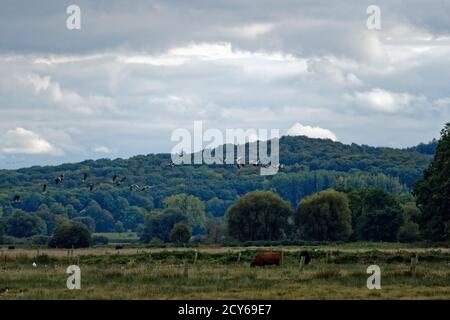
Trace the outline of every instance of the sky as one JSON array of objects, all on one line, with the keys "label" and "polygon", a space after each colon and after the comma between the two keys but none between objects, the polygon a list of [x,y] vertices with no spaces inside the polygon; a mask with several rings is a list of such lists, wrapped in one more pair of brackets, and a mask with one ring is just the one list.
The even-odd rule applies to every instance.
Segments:
[{"label": "sky", "polygon": [[[139,154],[170,152],[176,142],[171,141],[171,133],[180,128],[193,129],[194,121],[202,121],[204,129],[279,129],[282,135],[300,135],[375,146],[407,147],[436,138],[444,124],[450,121],[450,2],[445,0],[417,1],[344,1],[259,0],[123,1],[119,0],[71,1],[59,0],[47,1],[1,0],[0,8],[0,168],[12,168],[80,161],[86,159],[128,157]],[[80,30],[67,29],[67,7],[74,4],[80,8]],[[380,29],[368,28],[367,21],[373,14],[366,9],[372,4],[380,8]]]}]

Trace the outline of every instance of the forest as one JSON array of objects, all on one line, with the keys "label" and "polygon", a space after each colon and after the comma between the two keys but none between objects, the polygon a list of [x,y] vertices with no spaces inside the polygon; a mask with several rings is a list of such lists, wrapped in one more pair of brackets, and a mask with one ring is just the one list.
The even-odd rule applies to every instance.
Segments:
[{"label": "forest", "polygon": [[[301,200],[308,196],[327,189],[333,189],[344,192],[354,199],[356,190],[377,190],[395,199],[396,210],[400,210],[400,205],[411,205],[414,201],[411,192],[412,185],[422,177],[424,171],[431,162],[436,146],[436,141],[406,149],[382,148],[354,144],[348,145],[329,140],[287,136],[280,139],[280,161],[285,167],[273,176],[259,176],[259,168],[249,165],[239,169],[233,165],[181,165],[171,166],[170,154],[155,154],[141,155],[126,159],[103,159],[64,164],[57,166],[37,166],[15,170],[0,170],[0,231],[3,235],[3,242],[12,243],[27,239],[40,243],[46,243],[57,227],[69,222],[81,223],[91,232],[137,232],[144,243],[154,239],[165,242],[171,241],[171,232],[175,224],[184,224],[192,235],[212,241],[218,241],[227,237],[227,210],[247,193],[255,191],[268,191],[280,198],[293,210],[299,206]],[[289,229],[283,236],[295,237],[295,232]],[[185,231],[178,225],[177,229],[182,235]]]}]

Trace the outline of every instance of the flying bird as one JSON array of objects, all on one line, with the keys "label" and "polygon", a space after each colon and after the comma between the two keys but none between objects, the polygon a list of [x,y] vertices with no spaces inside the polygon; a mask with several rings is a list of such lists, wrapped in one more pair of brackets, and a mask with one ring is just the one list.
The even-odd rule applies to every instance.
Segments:
[{"label": "flying bird", "polygon": [[133,191],[134,188],[139,189],[140,189],[140,186],[136,184],[132,184],[131,186],[130,184],[129,190],[132,191]]},{"label": "flying bird", "polygon": [[43,186],[42,193],[46,193],[47,184],[45,183]]},{"label": "flying bird", "polygon": [[89,190],[92,191],[93,191],[94,185],[96,184],[92,183],[90,184],[89,185]]},{"label": "flying bird", "polygon": [[11,201],[11,204],[15,204],[20,202],[20,197],[19,195],[15,195]]},{"label": "flying bird", "polygon": [[112,181],[114,184],[117,177],[117,175],[115,174],[112,179]]},{"label": "flying bird", "polygon": [[119,186],[128,178],[124,177],[115,184],[118,186]]},{"label": "flying bird", "polygon": [[271,166],[274,168],[277,169],[284,169],[284,164],[278,163]]},{"label": "flying bird", "polygon": [[249,162],[250,165],[255,166],[260,166],[261,164],[260,160],[253,160]]},{"label": "flying bird", "polygon": [[84,173],[83,180],[83,182],[85,182],[87,178],[87,173]]},{"label": "flying bird", "polygon": [[56,184],[63,183],[64,181],[64,174],[61,174],[59,177],[55,178],[55,182]]},{"label": "flying bird", "polygon": [[241,167],[245,167],[245,163],[242,161],[242,157],[238,157],[240,158],[237,158],[235,163],[236,163],[237,168],[240,169]]},{"label": "flying bird", "polygon": [[147,190],[148,189],[152,188],[155,186],[144,185],[146,186],[142,186],[140,190],[143,191]]}]

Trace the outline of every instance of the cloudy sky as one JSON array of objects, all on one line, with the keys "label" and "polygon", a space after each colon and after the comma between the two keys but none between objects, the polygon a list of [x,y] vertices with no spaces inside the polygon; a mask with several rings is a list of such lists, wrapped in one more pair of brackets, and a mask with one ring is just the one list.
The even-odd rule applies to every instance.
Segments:
[{"label": "cloudy sky", "polygon": [[[192,129],[194,120],[202,120],[205,128],[280,129],[282,134],[303,134],[315,137],[326,137],[343,142],[379,146],[406,147],[431,140],[450,119],[450,1],[339,1],[302,0],[268,1],[262,0],[118,1],[45,1],[1,0],[0,6],[0,168],[14,168],[38,164],[52,164],[101,157],[115,158],[157,152],[169,152],[176,143],[170,140],[171,133],[178,128]],[[81,30],[68,30],[66,7],[76,3],[81,9]],[[373,3],[381,8],[381,30],[368,30],[366,9]]]}]

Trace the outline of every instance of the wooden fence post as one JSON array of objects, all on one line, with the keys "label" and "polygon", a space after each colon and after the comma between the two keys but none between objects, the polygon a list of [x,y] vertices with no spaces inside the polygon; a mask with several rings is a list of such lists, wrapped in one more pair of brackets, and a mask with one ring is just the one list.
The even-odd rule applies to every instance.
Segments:
[{"label": "wooden fence post", "polygon": [[305,256],[301,256],[300,260],[300,264],[299,269],[300,267],[300,272],[302,273],[304,268],[305,260],[306,257]]},{"label": "wooden fence post", "polygon": [[185,260],[184,262],[184,269],[183,273],[184,277],[188,278],[189,274],[188,270],[189,268],[188,264]]},{"label": "wooden fence post", "polygon": [[410,272],[412,276],[415,276],[416,274],[416,266],[417,262],[416,257],[412,257],[411,259]]},{"label": "wooden fence post", "polygon": [[196,248],[195,252],[193,265],[194,264],[195,265],[197,261],[198,257],[198,251]]}]

